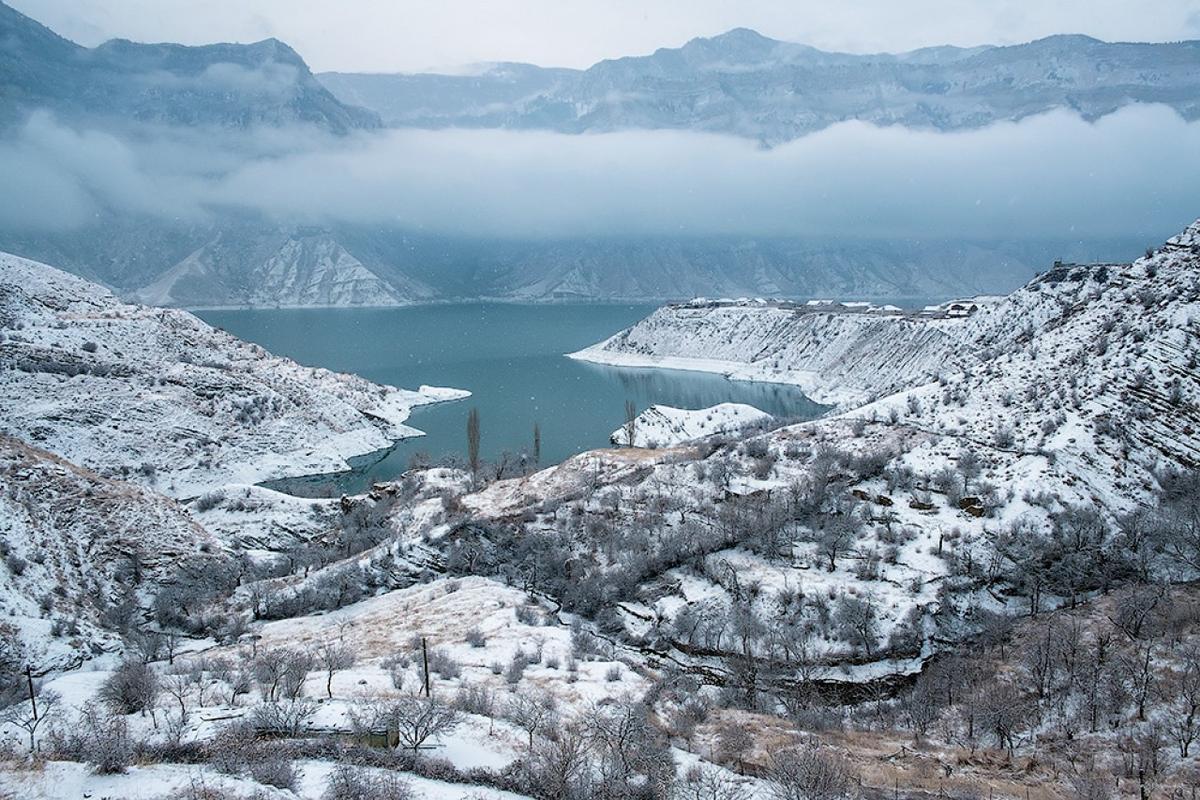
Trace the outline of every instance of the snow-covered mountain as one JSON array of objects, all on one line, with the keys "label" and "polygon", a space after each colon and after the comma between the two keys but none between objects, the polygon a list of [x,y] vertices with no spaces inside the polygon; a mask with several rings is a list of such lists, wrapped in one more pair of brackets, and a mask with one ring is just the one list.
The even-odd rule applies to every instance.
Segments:
[{"label": "snow-covered mountain", "polygon": [[1014,120],[1055,108],[1068,108],[1091,120],[1134,102],[1168,103],[1189,120],[1200,116],[1200,41],[1155,44],[1109,43],[1078,35],[1053,36],[1025,44],[1002,47],[933,47],[906,53],[861,55],[821,51],[804,45],[770,39],[751,30],[736,29],[716,37],[695,39],[679,48],[661,48],[651,55],[602,61],[586,70],[543,70],[530,65],[501,64],[475,75],[366,75],[327,73],[317,77],[341,99],[375,109],[389,126],[529,128],[571,132],[669,128],[729,133],[778,144],[847,119],[938,130],[978,128],[999,120]]},{"label": "snow-covered mountain", "polygon": [[121,125],[133,120],[140,122],[246,128],[261,125],[311,124],[336,133],[380,125],[375,113],[341,103],[315,79],[300,55],[279,40],[269,39],[251,44],[220,44],[192,47],[175,44],[147,44],[115,39],[92,49],[78,46],[0,1],[0,124],[15,123],[33,109],[50,109],[63,120],[102,119]]},{"label": "snow-covered mountain", "polygon": [[375,384],[353,376],[302,366],[217,330],[185,312],[123,304],[103,288],[40,263],[0,254],[0,393],[0,430],[102,474],[125,477],[176,497],[191,496],[210,486],[346,469],[346,458],[388,446],[393,440],[421,433],[403,424],[413,406],[464,396],[461,391],[426,388],[414,392]]},{"label": "snow-covered mountain", "polygon": [[797,384],[817,402],[851,405],[913,385],[923,378],[930,378],[960,357],[960,331],[967,326],[964,318],[920,319],[907,314],[849,310],[843,307],[798,305],[749,301],[708,302],[702,300],[662,307],[647,318],[604,341],[570,355],[576,359],[618,366],[651,366],[723,373],[733,378]]}]

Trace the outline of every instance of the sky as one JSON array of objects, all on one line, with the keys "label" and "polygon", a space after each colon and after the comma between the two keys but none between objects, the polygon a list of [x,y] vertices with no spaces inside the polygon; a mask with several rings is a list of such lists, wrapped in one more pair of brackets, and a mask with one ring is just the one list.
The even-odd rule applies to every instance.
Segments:
[{"label": "sky", "polygon": [[275,36],[296,48],[315,71],[398,71],[447,70],[474,63],[510,60],[550,66],[585,67],[604,58],[650,53],[658,47],[676,47],[697,36],[712,36],[736,27],[749,27],[775,38],[849,52],[903,51],[929,45],[1013,44],[1056,33],[1082,33],[1106,40],[1159,41],[1200,38],[1200,0],[803,0],[419,0],[63,0],[7,0],[14,7],[77,42],[90,46],[111,38],[198,44],[220,41],[248,42]]}]

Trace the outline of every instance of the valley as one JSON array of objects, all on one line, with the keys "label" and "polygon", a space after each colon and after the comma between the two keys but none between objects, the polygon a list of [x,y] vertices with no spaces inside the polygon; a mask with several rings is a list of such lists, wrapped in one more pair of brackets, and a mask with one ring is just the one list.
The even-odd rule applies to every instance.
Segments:
[{"label": "valley", "polygon": [[[584,789],[592,764],[606,780],[759,795],[796,780],[777,750],[870,792],[904,784],[914,793],[941,786],[1065,796],[1088,779],[1053,742],[1088,741],[1095,767],[1130,791],[1150,780],[1128,764],[1153,756],[1156,787],[1187,787],[1185,746],[1168,738],[1118,759],[1109,743],[1149,735],[1143,715],[1187,738],[1175,699],[1191,673],[1188,618],[1197,559],[1188,521],[1194,504],[1195,309],[1200,306],[1200,221],[1132,265],[1057,266],[1009,297],[989,298],[965,316],[772,303],[699,301],[664,308],[582,351],[582,357],[731,372],[738,378],[794,383],[839,405],[834,414],[766,429],[721,427],[745,412],[717,406],[703,424],[650,408],[631,422],[639,447],[591,450],[513,477],[466,464],[417,468],[340,499],[306,500],[240,483],[245,468],[95,474],[110,458],[73,438],[40,437],[38,451],[11,439],[9,459],[24,482],[55,469],[56,496],[87,509],[126,484],[123,515],[155,515],[179,539],[155,561],[117,547],[103,605],[88,597],[94,555],[37,556],[39,541],[115,534],[54,511],[10,478],[5,522],[10,608],[24,653],[37,654],[43,698],[62,697],[60,721],[139,669],[159,673],[149,700],[126,697],[127,779],[252,781],[265,757],[299,789],[330,770],[326,758],[404,770],[412,788],[430,779],[541,798]],[[10,394],[52,379],[67,387],[98,380],[97,369],[57,370],[78,339],[121,352],[200,392],[199,374],[133,356],[151,330],[180,330],[182,315],[124,306],[52,268],[8,258],[4,341]],[[372,751],[366,713],[445,715],[412,754]],[[81,727],[73,739],[42,731],[43,746],[93,764],[102,733]],[[398,392],[311,370],[290,391],[334,385],[345,399]],[[281,415],[293,432],[316,424],[268,403],[263,421],[232,416],[223,438]],[[231,364],[247,346],[191,320],[188,341],[218,343]],[[53,363],[25,355],[31,324],[56,331]],[[550,770],[548,758],[577,734],[571,777]],[[130,390],[108,394],[126,419],[150,399]],[[80,589],[39,601],[53,575],[74,575]],[[278,737],[230,750],[234,728]],[[1087,687],[1137,679],[1132,690],[1102,696]],[[30,436],[32,422],[6,416],[7,435]],[[95,655],[82,665],[52,658],[87,646]],[[104,379],[135,387],[139,372],[109,372]],[[604,744],[613,724],[639,744]],[[142,339],[113,338],[133,321]],[[1075,658],[1101,647],[1086,673]],[[207,767],[171,773],[179,759]],[[196,569],[205,558],[229,567]]]}]

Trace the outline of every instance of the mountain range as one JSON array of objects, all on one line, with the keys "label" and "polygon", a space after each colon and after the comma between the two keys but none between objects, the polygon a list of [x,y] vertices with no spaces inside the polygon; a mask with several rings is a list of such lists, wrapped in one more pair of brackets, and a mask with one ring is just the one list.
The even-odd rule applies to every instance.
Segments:
[{"label": "mountain range", "polygon": [[[1079,36],[1058,36],[1012,47],[937,47],[897,55],[829,53],[741,29],[646,56],[603,61],[584,71],[519,64],[490,65],[475,75],[413,75],[313,74],[299,54],[279,40],[197,47],[112,40],[93,48],[79,46],[0,2],[0,135],[13,134],[34,111],[48,112],[63,125],[133,137],[154,160],[159,132],[186,132],[190,140],[223,131],[285,141],[299,131],[351,141],[387,126],[540,129],[570,133],[663,128],[744,136],[773,146],[844,120],[944,131],[974,128],[1064,107],[1092,120],[1129,103],[1166,103],[1188,120],[1200,116],[1200,43],[1111,44]],[[543,239],[434,234],[396,224],[297,222],[242,209],[212,208],[202,221],[121,209],[96,196],[97,211],[81,226],[50,229],[0,226],[0,249],[61,265],[132,299],[183,307],[359,306],[454,301],[676,300],[692,296],[927,297],[1010,291],[1056,259],[1130,259],[1146,242],[1119,236],[1082,243],[1070,231],[1052,240],[1027,240],[999,233],[993,240],[880,238],[865,224],[862,237],[708,236],[689,232],[637,237],[569,235]],[[250,147],[213,156],[213,170],[262,154]],[[98,158],[125,158],[105,149]]]},{"label": "mountain range", "polygon": [[1200,117],[1200,42],[1148,43],[1110,43],[1079,35],[1058,35],[1015,46],[933,47],[897,54],[856,54],[827,52],[808,46],[771,39],[749,29],[735,29],[719,36],[694,39],[678,49],[659,49],[651,55],[604,60],[585,70],[545,69],[528,64],[496,63],[473,75],[322,73],[316,77],[342,101],[371,108],[392,126],[544,129],[571,133],[642,129],[682,129],[739,135],[775,145],[847,120],[943,131],[980,128],[1001,120],[1013,120],[1064,107],[1092,121],[1133,102],[1168,104],[1190,121]]}]

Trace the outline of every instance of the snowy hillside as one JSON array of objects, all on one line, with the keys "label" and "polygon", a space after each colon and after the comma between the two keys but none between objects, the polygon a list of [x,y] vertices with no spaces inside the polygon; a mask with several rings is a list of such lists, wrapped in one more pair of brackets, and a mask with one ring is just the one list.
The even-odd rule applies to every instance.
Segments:
[{"label": "snowy hillside", "polygon": [[0,547],[6,569],[0,569],[0,598],[6,619],[16,625],[26,643],[39,643],[35,657],[38,669],[79,663],[93,654],[91,647],[116,648],[120,640],[111,632],[140,607],[146,606],[183,563],[198,571],[216,566],[222,549],[217,539],[190,518],[186,511],[173,501],[129,483],[107,479],[9,437],[0,435]]},{"label": "snowy hillside", "polygon": [[347,469],[346,458],[388,446],[393,440],[421,433],[403,424],[414,406],[465,396],[458,390],[426,389],[411,391],[376,385],[357,377],[302,366],[214,329],[188,313],[123,304],[102,288],[42,264],[0,254],[0,403],[5,409],[0,430],[106,475],[125,477],[176,497],[193,496],[207,487]]},{"label": "snowy hillside", "polygon": [[922,319],[901,315],[753,302],[696,302],[663,307],[646,319],[604,341],[570,355],[576,359],[618,366],[660,367],[721,373],[737,379],[797,384],[816,402],[850,405],[909,386],[933,376],[946,365],[971,356],[956,345],[965,327],[963,319]]},{"label": "snowy hillside", "polygon": [[770,415],[752,406],[738,403],[722,403],[711,407],[700,409],[683,409],[662,405],[654,405],[637,415],[634,420],[611,434],[610,441],[615,445],[653,448],[670,446],[684,442],[720,434],[735,434],[744,432],[751,428],[763,426],[772,419]]},{"label": "snowy hillside", "polygon": [[[969,321],[964,345],[979,356],[979,362],[960,370],[946,370],[938,384],[917,388],[902,399],[901,415],[907,422],[968,440],[1023,452],[1052,455],[1056,469],[1079,480],[1095,500],[1108,508],[1128,508],[1145,495],[1163,469],[1200,465],[1200,386],[1196,371],[1200,350],[1200,220],[1148,256],[1127,265],[1057,266],[992,308],[991,312]],[[879,403],[900,408],[900,401]]]}]

